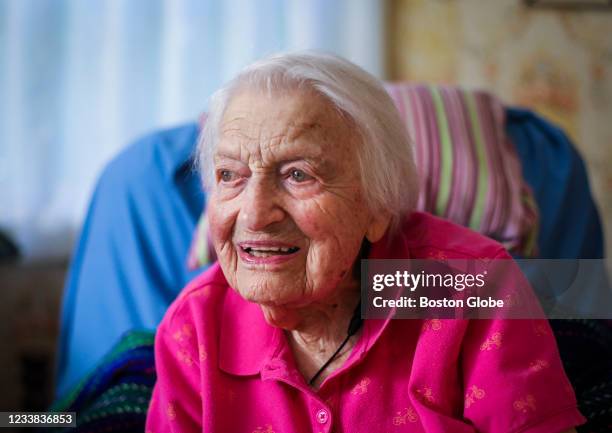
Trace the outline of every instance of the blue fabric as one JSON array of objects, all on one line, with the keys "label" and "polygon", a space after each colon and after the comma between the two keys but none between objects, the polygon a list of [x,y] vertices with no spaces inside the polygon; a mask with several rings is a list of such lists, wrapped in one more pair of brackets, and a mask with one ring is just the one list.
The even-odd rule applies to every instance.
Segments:
[{"label": "blue fabric", "polygon": [[[598,259],[604,257],[603,234],[598,212],[591,194],[583,161],[564,132],[527,109],[507,109],[506,131],[517,149],[522,165],[524,178],[533,190],[540,214],[540,224],[538,240],[539,256],[543,258],[577,258]],[[612,418],[610,391],[612,386],[610,347],[612,339],[612,322],[601,320],[550,320],[565,369],[574,388],[581,412],[587,417],[588,423],[577,428],[577,432],[609,432]],[[600,277],[604,287],[609,287],[606,270],[603,264],[594,273],[594,277]],[[588,309],[590,299],[585,295],[582,300]],[[571,267],[566,272],[574,271]]]},{"label": "blue fabric", "polygon": [[540,214],[540,225],[537,243],[539,250],[539,257],[551,259],[578,258],[593,259],[604,257],[603,234],[598,212],[592,197],[583,161],[570,141],[563,131],[546,120],[528,110],[509,107],[506,112],[507,116],[506,131],[517,149],[522,166],[524,178],[533,190]]},{"label": "blue fabric", "polygon": [[182,288],[198,272],[189,272],[186,266],[186,259],[195,225],[203,208],[204,198],[198,176],[191,168],[191,157],[198,134],[197,124],[191,124],[174,129],[158,132],[136,142],[115,158],[102,173],[92,198],[80,238],[73,256],[64,292],[58,360],[57,393],[59,397],[91,370],[126,331],[133,329],[155,329],[166,309]]},{"label": "blue fabric", "polygon": [[[59,396],[89,372],[123,333],[132,329],[154,329],[162,318],[165,310],[181,289],[197,273],[186,270],[186,259],[194,228],[203,207],[204,199],[197,175],[190,169],[190,158],[196,142],[198,130],[194,123],[173,130],[158,132],[134,144],[112,161],[102,175],[92,200],[66,283],[59,352],[57,392]],[[507,131],[517,148],[526,180],[534,190],[541,217],[538,244],[541,258],[603,258],[603,236],[597,211],[592,199],[583,162],[565,135],[553,125],[527,110],[507,109]]]}]

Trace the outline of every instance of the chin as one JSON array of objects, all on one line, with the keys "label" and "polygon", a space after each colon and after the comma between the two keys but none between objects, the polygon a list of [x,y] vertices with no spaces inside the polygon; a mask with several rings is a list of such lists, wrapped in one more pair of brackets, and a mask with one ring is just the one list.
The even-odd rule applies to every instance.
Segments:
[{"label": "chin", "polygon": [[297,328],[298,324],[298,317],[295,312],[279,305],[278,307],[262,305],[261,307],[266,321],[269,325],[286,330],[293,330]]},{"label": "chin", "polygon": [[[302,287],[296,287],[296,278],[290,279],[275,280],[272,285],[271,283],[260,285],[239,285],[238,293],[247,301],[258,304],[264,309],[274,310],[278,315],[282,311],[290,311],[298,309],[307,305],[312,301],[306,296]],[[290,290],[286,289],[291,286]]]},{"label": "chin", "polygon": [[261,304],[280,305],[298,302],[304,297],[301,278],[297,277],[298,272],[272,272],[264,270],[260,271],[254,271],[246,269],[238,269],[236,276],[236,280],[238,292],[247,300]]}]

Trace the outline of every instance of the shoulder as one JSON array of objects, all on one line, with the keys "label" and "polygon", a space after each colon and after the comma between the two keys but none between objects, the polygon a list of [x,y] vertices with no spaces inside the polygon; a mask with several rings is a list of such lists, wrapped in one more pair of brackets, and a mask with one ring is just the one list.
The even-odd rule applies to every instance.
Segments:
[{"label": "shoulder", "polygon": [[[212,375],[217,367],[230,372],[259,372],[261,354],[267,353],[278,332],[266,322],[260,307],[243,299],[228,283],[219,264],[216,263],[189,283],[168,309],[157,330],[155,344],[156,358],[168,363],[185,363],[189,366],[198,366]],[[209,362],[215,359],[219,362]]]},{"label": "shoulder", "polygon": [[397,236],[401,237],[408,248],[411,258],[429,258],[437,254],[445,258],[505,258],[510,257],[501,244],[477,232],[449,221],[424,212],[414,212],[404,219]]},{"label": "shoulder", "polygon": [[219,323],[220,321],[226,296],[230,288],[218,263],[216,263],[200,274],[191,281],[179,294],[167,310],[159,327],[168,330],[188,324],[197,325],[205,322],[210,324]]}]

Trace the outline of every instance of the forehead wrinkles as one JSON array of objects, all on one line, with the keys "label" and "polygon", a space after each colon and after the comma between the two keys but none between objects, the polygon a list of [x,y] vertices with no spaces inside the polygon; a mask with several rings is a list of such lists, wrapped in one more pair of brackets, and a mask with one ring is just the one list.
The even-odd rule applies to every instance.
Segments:
[{"label": "forehead wrinkles", "polygon": [[295,124],[285,125],[284,129],[279,129],[270,132],[247,121],[240,126],[224,129],[222,136],[222,151],[256,166],[264,165],[276,159],[293,158],[300,157],[306,154],[313,157],[320,156],[323,150],[321,147],[313,144],[322,142],[317,131],[322,127],[317,124]]},{"label": "forehead wrinkles", "polygon": [[[259,100],[253,99],[247,101],[239,100],[238,107],[230,106],[221,125],[221,140],[223,151],[250,163],[263,164],[277,156],[282,158],[286,152],[289,157],[292,150],[304,152],[313,157],[321,156],[331,150],[330,146],[346,146],[351,140],[351,132],[344,118],[327,102],[319,96],[309,96],[295,97],[288,101],[281,101],[280,106],[275,105],[265,98]],[[290,155],[292,157],[301,155]]]}]

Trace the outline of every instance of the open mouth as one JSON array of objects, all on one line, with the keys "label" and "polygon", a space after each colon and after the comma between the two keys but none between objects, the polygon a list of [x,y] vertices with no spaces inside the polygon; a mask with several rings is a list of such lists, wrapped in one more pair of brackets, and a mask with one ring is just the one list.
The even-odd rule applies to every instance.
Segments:
[{"label": "open mouth", "polygon": [[241,247],[243,251],[251,256],[256,257],[267,257],[283,255],[289,255],[295,253],[300,249],[297,247]]}]

